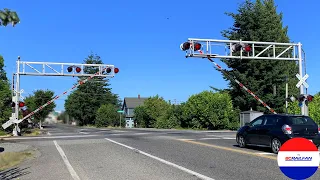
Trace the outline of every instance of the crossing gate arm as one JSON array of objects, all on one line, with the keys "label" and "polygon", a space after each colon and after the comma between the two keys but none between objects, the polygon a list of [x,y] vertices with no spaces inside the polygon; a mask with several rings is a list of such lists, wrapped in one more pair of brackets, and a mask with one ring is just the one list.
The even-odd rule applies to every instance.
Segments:
[{"label": "crossing gate arm", "polygon": [[258,101],[271,112],[274,114],[277,114],[274,110],[263,101],[249,89],[245,86],[233,76],[232,76],[224,69],[214,61],[211,58],[209,54],[207,57],[207,59],[212,63],[221,71],[230,79],[234,81],[243,89],[256,99]]}]

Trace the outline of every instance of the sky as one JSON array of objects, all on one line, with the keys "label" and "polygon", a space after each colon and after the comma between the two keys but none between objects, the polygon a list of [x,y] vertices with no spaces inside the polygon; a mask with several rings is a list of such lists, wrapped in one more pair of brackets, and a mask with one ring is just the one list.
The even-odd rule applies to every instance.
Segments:
[{"label": "sky", "polygon": [[[137,97],[139,93],[143,98],[158,94],[167,100],[182,102],[187,100],[190,96],[205,90],[210,90],[209,85],[218,88],[227,88],[227,83],[222,77],[221,73],[215,70],[210,62],[205,59],[191,58],[185,58],[185,53],[179,49],[180,44],[190,38],[200,38],[223,39],[220,32],[232,26],[233,22],[232,18],[223,13],[228,12],[235,12],[239,4],[245,0],[214,1],[210,0],[195,1],[187,0],[183,1],[155,0],[151,1],[141,0],[119,0],[115,1],[95,0],[88,1],[84,0],[61,0],[49,1],[31,0],[25,1],[12,0],[1,2],[0,9],[9,8],[18,12],[21,22],[15,27],[0,27],[0,53],[4,58],[8,77],[12,80],[12,73],[16,71],[16,60],[19,55],[22,61],[73,63],[81,63],[92,51],[100,56],[105,64],[115,65],[120,71],[110,82],[113,93],[118,94],[122,100],[125,97]],[[288,34],[292,42],[301,42],[306,53],[308,80],[309,88],[307,93],[314,94],[320,91],[320,85],[318,80],[320,76],[319,69],[320,63],[317,55],[319,38],[318,33],[319,26],[317,15],[320,2],[315,0],[309,0],[307,4],[297,0],[285,1],[275,0],[279,12],[283,12],[283,19],[284,25],[288,25],[289,30]],[[23,96],[27,96],[35,90],[40,89],[51,89],[58,95],[71,88],[76,81],[77,77],[61,77],[21,76],[21,87],[24,91]],[[64,102],[66,95],[56,101],[56,111],[64,110]],[[220,64],[225,68],[225,64]]]}]

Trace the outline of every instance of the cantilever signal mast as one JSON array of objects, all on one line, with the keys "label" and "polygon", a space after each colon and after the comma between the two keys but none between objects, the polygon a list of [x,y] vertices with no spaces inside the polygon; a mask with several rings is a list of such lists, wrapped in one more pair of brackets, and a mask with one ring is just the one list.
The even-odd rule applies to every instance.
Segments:
[{"label": "cantilever signal mast", "polygon": [[[254,94],[234,77],[230,75],[216,63],[213,60],[213,58],[240,59],[265,60],[279,60],[294,61],[298,61],[299,65],[299,75],[301,80],[303,78],[302,63],[302,43],[288,43],[266,42],[247,41],[237,40],[224,40],[210,39],[188,38],[188,40],[180,45],[180,48],[182,51],[186,51],[186,58],[190,57],[199,58],[206,58],[216,66],[220,70],[224,73],[231,79],[235,81],[241,87],[250,94],[272,112],[277,113]],[[224,49],[230,49],[225,54],[221,54],[217,53],[218,46],[222,46],[227,47]],[[308,108],[304,103],[301,108],[301,115],[308,115]],[[300,85],[300,94],[304,94],[304,85]]]},{"label": "cantilever signal mast", "polygon": [[[13,131],[13,135],[17,136],[20,131],[18,124],[42,109],[43,108],[67,93],[67,92],[71,91],[80,85],[81,85],[87,81],[92,79],[94,77],[100,77],[113,78],[119,71],[119,69],[113,65],[101,64],[90,64],[68,63],[41,62],[33,62],[21,61],[19,56],[16,62],[17,67],[17,71],[14,75],[16,76],[16,81],[12,84],[15,84],[15,89],[13,88],[14,92],[12,98],[14,104],[14,111],[11,118],[5,123],[1,126],[5,129],[15,123],[15,127]],[[70,89],[58,96],[56,96],[51,100],[37,109],[30,113],[30,114],[19,120],[19,109],[22,108],[18,105],[22,103],[20,103],[21,93],[23,93],[23,90],[20,91],[20,75],[41,76],[72,76],[89,77],[86,79],[81,81]],[[83,70],[87,68],[97,71],[95,74],[88,74]]]}]

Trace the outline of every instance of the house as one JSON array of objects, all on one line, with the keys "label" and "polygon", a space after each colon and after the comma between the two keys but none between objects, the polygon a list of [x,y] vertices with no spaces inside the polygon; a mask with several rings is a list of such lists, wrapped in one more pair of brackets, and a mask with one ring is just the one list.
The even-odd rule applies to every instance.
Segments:
[{"label": "house", "polygon": [[138,95],[138,97],[125,97],[123,103],[122,110],[124,111],[126,124],[126,128],[130,128],[134,127],[134,121],[133,117],[134,115],[134,108],[139,107],[137,106],[143,105],[144,101],[149,98],[143,98]]}]

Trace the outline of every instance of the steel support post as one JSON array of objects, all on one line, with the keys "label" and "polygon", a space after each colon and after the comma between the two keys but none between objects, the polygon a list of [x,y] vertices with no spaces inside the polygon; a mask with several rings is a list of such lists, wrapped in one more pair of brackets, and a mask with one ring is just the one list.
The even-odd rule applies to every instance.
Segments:
[{"label": "steel support post", "polygon": [[[20,57],[18,57],[17,61],[17,65],[16,82],[16,90],[14,91],[16,91],[15,95],[16,93],[15,104],[15,117],[14,117],[17,122],[19,118],[19,108],[20,92],[20,73],[19,75],[20,67]],[[18,123],[15,123],[15,126],[13,130],[13,136],[19,136],[20,132],[20,129]]]},{"label": "steel support post", "polygon": [[[299,71],[300,77],[302,80],[303,76],[303,71],[302,56],[302,46],[300,42],[298,44],[298,55]],[[308,113],[306,112],[308,112],[307,108],[308,108],[304,102],[303,101],[301,108],[301,114],[304,115],[308,115]],[[300,94],[304,94],[304,86],[305,85],[301,84],[300,89]]]}]

